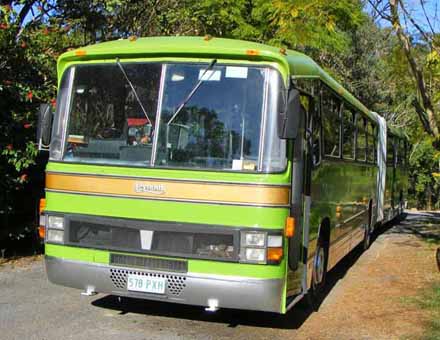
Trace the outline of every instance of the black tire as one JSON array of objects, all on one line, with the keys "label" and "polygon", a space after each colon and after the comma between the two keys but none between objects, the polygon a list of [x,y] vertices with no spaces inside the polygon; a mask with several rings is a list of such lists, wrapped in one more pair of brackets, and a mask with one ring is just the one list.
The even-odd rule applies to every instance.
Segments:
[{"label": "black tire", "polygon": [[309,290],[307,294],[307,300],[308,304],[312,309],[317,310],[319,306],[320,297],[324,289],[326,282],[327,273],[328,255],[328,246],[326,242],[321,238],[318,241],[314,258],[313,259],[313,267],[311,281],[311,285]]}]

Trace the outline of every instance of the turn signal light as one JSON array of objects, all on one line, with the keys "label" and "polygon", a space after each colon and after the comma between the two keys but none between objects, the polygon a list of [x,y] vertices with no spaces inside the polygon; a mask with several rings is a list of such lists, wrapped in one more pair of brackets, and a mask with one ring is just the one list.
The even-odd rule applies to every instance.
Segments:
[{"label": "turn signal light", "polygon": [[43,226],[39,226],[38,228],[38,232],[40,239],[44,239],[45,237],[45,227]]},{"label": "turn signal light", "polygon": [[290,216],[286,218],[285,228],[284,232],[286,237],[292,237],[294,236],[295,228],[295,218]]},{"label": "turn signal light", "polygon": [[46,201],[43,197],[41,200],[40,198],[39,205],[39,212],[40,214],[44,212],[46,205]]},{"label": "turn signal light", "polygon": [[276,262],[280,262],[283,256],[283,248],[279,247],[276,248],[268,248],[267,251],[267,260],[269,261]]}]

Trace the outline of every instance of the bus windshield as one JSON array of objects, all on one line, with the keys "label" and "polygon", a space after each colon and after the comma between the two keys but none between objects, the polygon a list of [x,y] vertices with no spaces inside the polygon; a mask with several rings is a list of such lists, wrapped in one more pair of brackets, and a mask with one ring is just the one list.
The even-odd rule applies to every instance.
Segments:
[{"label": "bus windshield", "polygon": [[[69,91],[70,97],[60,93],[59,97],[70,101],[69,105],[59,105],[68,113],[64,160],[72,162],[118,165],[211,169],[245,171],[257,171],[267,167],[267,159],[263,161],[263,151],[272,152],[275,146],[278,162],[276,167],[283,169],[282,141],[277,139],[274,124],[263,124],[266,112],[277,105],[267,105],[269,95],[279,93],[280,83],[278,72],[268,68],[260,67],[178,63],[124,63],[119,65],[115,64],[92,64],[75,66],[71,72],[65,72],[71,77],[70,86],[61,86],[60,91]],[[272,141],[262,141],[264,135]],[[277,79],[269,82],[269,77]],[[264,129],[271,130],[265,134]],[[270,116],[276,116],[274,111]]]}]

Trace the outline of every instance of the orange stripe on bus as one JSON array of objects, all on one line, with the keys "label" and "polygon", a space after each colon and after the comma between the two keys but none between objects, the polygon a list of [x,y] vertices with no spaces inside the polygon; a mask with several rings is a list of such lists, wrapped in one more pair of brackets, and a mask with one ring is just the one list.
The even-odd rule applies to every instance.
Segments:
[{"label": "orange stripe on bus", "polygon": [[115,178],[96,176],[90,175],[90,176],[48,173],[46,176],[46,188],[50,190],[56,190],[74,192],[109,195],[134,196],[159,199],[199,201],[230,203],[237,203],[259,205],[288,206],[289,202],[289,187],[284,187],[257,185],[225,184],[159,180],[149,180],[122,178]]}]

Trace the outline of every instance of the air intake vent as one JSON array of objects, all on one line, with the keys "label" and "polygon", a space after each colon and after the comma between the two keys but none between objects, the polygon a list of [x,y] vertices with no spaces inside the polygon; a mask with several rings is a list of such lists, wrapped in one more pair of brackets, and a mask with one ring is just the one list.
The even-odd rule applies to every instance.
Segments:
[{"label": "air intake vent", "polygon": [[111,268],[110,271],[110,277],[112,281],[114,286],[119,289],[126,289],[127,285],[127,275],[132,274],[141,275],[149,277],[156,277],[165,278],[167,281],[167,286],[166,291],[168,295],[179,296],[183,290],[186,286],[186,277],[184,276],[173,275],[156,273],[152,273],[135,271],[120,269],[115,269]]},{"label": "air intake vent", "polygon": [[123,255],[119,254],[110,254],[110,264],[118,266],[133,267],[153,270],[178,272],[183,273],[187,273],[187,261],[176,260],[172,260],[156,258]]}]

